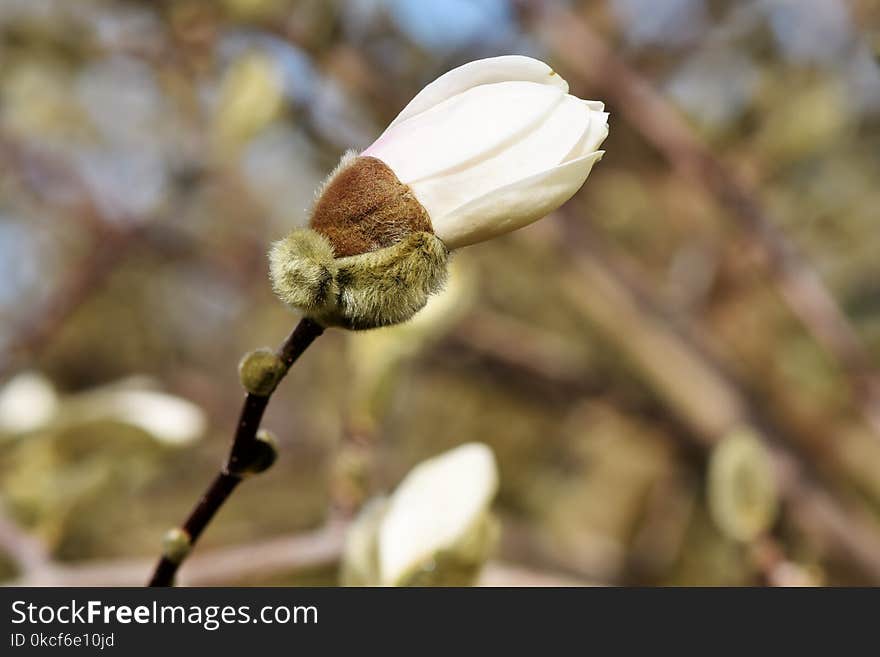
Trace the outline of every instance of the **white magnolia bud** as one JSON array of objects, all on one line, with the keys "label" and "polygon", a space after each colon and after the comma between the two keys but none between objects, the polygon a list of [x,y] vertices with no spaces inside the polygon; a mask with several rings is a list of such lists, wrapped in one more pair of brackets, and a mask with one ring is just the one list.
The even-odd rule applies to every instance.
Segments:
[{"label": "white magnolia bud", "polygon": [[593,165],[604,152],[597,150],[608,134],[608,117],[601,102],[583,100],[568,94],[568,84],[545,63],[523,56],[505,56],[470,62],[443,75],[422,90],[362,155],[379,159],[391,169],[399,181],[409,187],[430,218],[434,233],[451,249],[482,241],[530,224],[563,204],[583,185]]},{"label": "white magnolia bud", "polygon": [[294,231],[273,246],[270,257],[270,275],[278,298],[325,326],[336,325],[352,329],[367,329],[407,322],[443,285],[450,250],[521,228],[555,210],[579,189],[603,151],[597,150],[609,132],[602,102],[586,101],[568,94],[568,84],[546,64],[524,56],[505,56],[472,62],[446,73],[420,92],[375,142],[361,154],[347,153],[319,190],[307,228]]},{"label": "white magnolia bud", "polygon": [[363,509],[347,533],[341,572],[342,584],[349,586],[460,586],[473,584],[497,543],[500,528],[489,508],[498,486],[498,475],[493,454],[485,444],[469,443],[422,462],[412,469],[389,498],[374,498]]},{"label": "white magnolia bud", "polygon": [[487,554],[475,555],[473,534],[479,534],[480,552],[484,552],[487,512],[498,486],[498,476],[493,454],[485,444],[469,443],[421,463],[413,469],[401,483],[389,500],[378,531],[378,566],[382,585],[394,585],[404,582],[423,566],[432,564],[438,555],[455,555],[464,550],[469,560],[485,558]]}]

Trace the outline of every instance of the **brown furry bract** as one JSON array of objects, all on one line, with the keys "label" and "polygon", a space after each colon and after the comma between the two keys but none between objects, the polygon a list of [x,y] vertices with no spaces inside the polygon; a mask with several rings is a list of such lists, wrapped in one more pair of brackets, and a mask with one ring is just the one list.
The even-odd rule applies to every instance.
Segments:
[{"label": "brown furry bract", "polygon": [[348,153],[341,161],[319,192],[309,226],[328,239],[337,258],[352,256],[388,247],[414,232],[433,232],[428,213],[415,197],[407,185],[403,184],[385,163],[376,158]]},{"label": "brown furry bract", "polygon": [[406,185],[400,182],[388,166],[377,158],[359,156],[352,152],[345,155],[319,191],[308,229],[297,229],[273,245],[270,254],[270,274],[274,290],[282,301],[326,326],[334,325],[357,330],[390,325],[406,321],[425,305],[430,295],[440,290],[445,282],[449,252],[445,245],[433,233],[428,214]]}]

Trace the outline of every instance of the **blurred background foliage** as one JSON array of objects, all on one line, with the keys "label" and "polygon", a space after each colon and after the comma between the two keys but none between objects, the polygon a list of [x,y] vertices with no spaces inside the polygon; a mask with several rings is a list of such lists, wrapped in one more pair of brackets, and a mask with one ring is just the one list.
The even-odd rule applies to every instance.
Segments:
[{"label": "blurred background foliage", "polygon": [[[7,580],[154,556],[163,531],[181,519],[222,460],[241,399],[235,368],[244,351],[280,342],[297,320],[272,297],[266,274],[268,244],[305,221],[314,189],[346,148],[364,148],[422,85],[465,60],[508,53],[532,54],[551,63],[582,97],[604,99],[612,115],[606,155],[581,192],[560,213],[525,230],[457,253],[452,284],[411,326],[354,335],[331,330],[309,350],[277,392],[264,422],[279,438],[282,453],[274,469],[241,487],[204,536],[199,552],[308,531],[355,512],[366,499],[393,487],[414,463],[457,444],[478,440],[493,446],[500,468],[501,561],[522,568],[507,583],[558,581],[631,584],[880,584],[880,343],[880,4],[874,0],[622,0],[518,2],[507,0],[0,0],[0,380],[17,384],[0,403],[0,574]],[[164,407],[107,410],[108,390],[131,389],[133,376],[151,378],[134,386],[195,404],[204,426],[192,440],[168,440],[162,423],[133,421],[130,415],[164,416]],[[294,559],[270,573],[229,568],[221,583],[335,583],[335,546],[305,566]]]}]

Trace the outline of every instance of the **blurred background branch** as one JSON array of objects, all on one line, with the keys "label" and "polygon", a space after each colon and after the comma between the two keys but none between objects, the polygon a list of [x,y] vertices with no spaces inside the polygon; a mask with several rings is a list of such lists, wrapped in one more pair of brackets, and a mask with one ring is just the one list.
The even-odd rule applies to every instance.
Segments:
[{"label": "blurred background branch", "polygon": [[[804,443],[795,436],[772,436],[772,424],[765,419],[766,413],[741,392],[742,388],[709,354],[708,346],[674,328],[634,285],[620,274],[603,251],[601,239],[594,233],[584,236],[580,230],[568,230],[556,248],[572,251],[573,271],[562,281],[571,305],[581,310],[612,344],[650,383],[654,391],[693,431],[687,435],[699,441],[701,447],[710,447],[731,431],[747,427],[767,443],[775,463],[783,500],[795,508],[794,514],[807,528],[820,533],[822,539],[843,558],[858,564],[872,581],[880,582],[880,525],[861,504],[839,490],[832,494],[828,492],[810,458],[800,453],[796,445]],[[856,509],[847,509],[844,500],[848,500]],[[582,293],[584,289],[590,289],[589,296]]]},{"label": "blurred background branch", "polygon": [[793,241],[789,239],[766,210],[753,189],[700,142],[679,112],[642,77],[622,60],[586,22],[567,11],[551,10],[542,13],[536,28],[560,62],[577,75],[572,81],[576,88],[589,89],[612,104],[617,113],[631,124],[634,130],[658,151],[679,174],[703,189],[723,207],[761,255],[760,263],[770,275],[781,296],[818,342],[836,359],[848,378],[865,418],[880,438],[880,375],[873,364],[873,359],[821,277]]}]

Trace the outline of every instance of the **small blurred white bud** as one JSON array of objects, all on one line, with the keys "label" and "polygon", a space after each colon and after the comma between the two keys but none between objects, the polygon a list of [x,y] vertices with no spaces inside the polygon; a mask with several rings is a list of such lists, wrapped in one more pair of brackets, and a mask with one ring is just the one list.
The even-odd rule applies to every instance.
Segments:
[{"label": "small blurred white bud", "polygon": [[421,463],[410,472],[387,501],[376,502],[366,507],[348,535],[342,578],[346,584],[376,584],[385,586],[469,584],[473,582],[497,542],[499,526],[488,510],[499,485],[494,455],[485,444],[469,443]]},{"label": "small blurred white bud", "polygon": [[48,424],[56,415],[58,408],[58,398],[53,386],[46,377],[35,372],[23,372],[14,377],[0,391],[0,433],[24,433],[36,430]]}]

